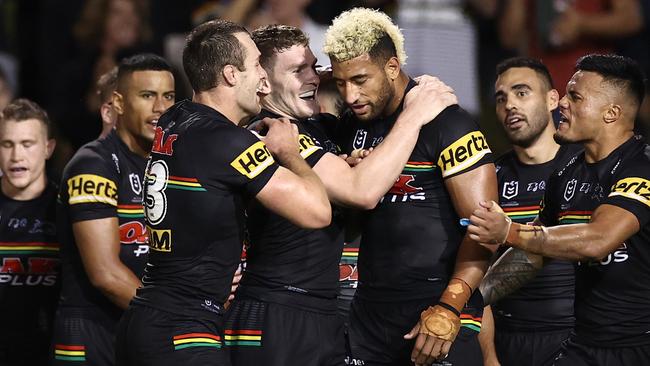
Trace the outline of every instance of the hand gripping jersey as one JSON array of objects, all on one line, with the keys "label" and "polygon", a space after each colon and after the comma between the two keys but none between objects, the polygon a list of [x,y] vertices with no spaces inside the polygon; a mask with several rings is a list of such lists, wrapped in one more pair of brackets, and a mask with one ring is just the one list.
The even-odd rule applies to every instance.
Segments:
[{"label": "hand gripping jersey", "polygon": [[119,222],[120,238],[120,259],[139,279],[142,275],[148,250],[142,202],[143,176],[146,159],[130,151],[114,130],[106,138],[96,140],[85,145],[76,153],[64,170],[59,196],[58,217],[62,246],[63,279],[60,306],[96,308],[106,315],[119,319],[123,312],[90,283],[79,254],[72,230],[72,224],[81,221],[117,217]]},{"label": "hand gripping jersey", "polygon": [[59,292],[59,244],[57,237],[55,219],[57,187],[49,182],[42,194],[32,200],[18,201],[5,196],[0,189],[0,325],[0,363],[19,361],[34,364],[46,361],[51,333],[52,322]]},{"label": "hand gripping jersey", "polygon": [[[331,225],[324,228],[315,230],[300,228],[284,218],[266,209],[255,200],[247,210],[248,217],[247,226],[251,246],[247,249],[246,268],[238,292],[260,300],[327,312],[336,313],[336,298],[338,291],[338,263],[343,243],[343,228],[341,216],[335,209]],[[326,153],[323,147],[334,146],[322,129],[318,129],[318,121],[313,119],[309,121],[296,121],[299,131],[299,145],[301,155],[311,167],[315,166]],[[266,117],[279,118],[270,111],[263,111],[258,119]]]},{"label": "hand gripping jersey", "polygon": [[[469,115],[458,106],[454,105],[445,109],[433,121],[422,128],[414,150],[398,179],[376,207],[363,217],[362,238],[358,261],[359,279],[358,297],[375,301],[402,301],[428,298],[434,300],[433,295],[440,294],[446,286],[455,266],[456,254],[466,230],[457,223],[459,219],[444,184],[444,180],[491,162],[491,152],[483,135]],[[342,143],[343,150],[348,153],[356,149],[373,147],[382,142],[402,110],[401,105],[393,115],[366,123],[359,121],[350,114],[344,124],[348,131]],[[406,91],[416,84],[411,80]]]},{"label": "hand gripping jersey", "polygon": [[[575,275],[573,262],[549,259],[536,278],[515,292],[501,300],[492,307],[497,328],[525,332],[570,329],[574,326],[573,308]],[[582,149],[575,145],[561,146],[553,160],[540,164],[529,165],[521,163],[513,151],[509,152],[497,159],[496,164],[499,189],[499,204],[507,215],[515,222],[526,224],[533,221],[538,214],[539,206],[545,192],[548,179],[558,167],[562,167]],[[502,253],[508,248],[502,247],[498,252]]]},{"label": "hand gripping jersey", "polygon": [[640,136],[635,136],[617,148],[606,158],[595,163],[587,163],[583,152],[576,156],[563,168],[551,176],[540,212],[540,219],[545,226],[550,226],[588,222],[593,211],[599,206],[605,204],[620,207],[632,213],[639,221],[640,231],[622,243],[611,253],[598,261],[582,261],[577,263],[576,278],[575,313],[576,320],[574,341],[593,347],[630,347],[650,344],[650,224],[650,147],[642,142]]},{"label": "hand gripping jersey", "polygon": [[143,280],[144,287],[139,289],[133,302],[168,312],[189,316],[204,317],[219,314],[229,294],[234,271],[239,263],[242,250],[244,227],[244,209],[248,199],[253,198],[266,184],[278,167],[265,145],[251,132],[239,127],[211,107],[184,100],[171,108],[159,119],[150,159],[147,166],[145,189],[145,210],[151,251]]}]

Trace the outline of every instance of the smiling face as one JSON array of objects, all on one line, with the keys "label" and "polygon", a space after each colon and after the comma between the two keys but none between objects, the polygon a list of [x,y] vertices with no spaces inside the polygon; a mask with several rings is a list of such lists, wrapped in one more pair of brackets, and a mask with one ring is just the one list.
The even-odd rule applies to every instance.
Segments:
[{"label": "smiling face", "polygon": [[554,137],[560,143],[578,143],[591,141],[597,138],[604,124],[603,119],[610,102],[609,98],[601,84],[603,80],[602,76],[594,72],[582,71],[576,72],[568,83],[566,89],[566,95],[559,101],[561,118],[560,123]]},{"label": "smiling face", "polygon": [[339,62],[332,60],[332,72],[338,89],[345,102],[352,110],[358,119],[366,121],[374,119],[383,114],[389,104],[393,99],[395,95],[385,68],[374,62],[367,53],[347,61]]},{"label": "smiling face", "polygon": [[553,100],[549,100],[549,93],[557,93],[553,90],[549,90],[535,70],[525,67],[513,67],[500,74],[495,84],[495,97],[497,118],[501,123],[511,143],[518,146],[528,147],[539,137],[552,120],[551,111],[557,107],[557,96]]},{"label": "smiling face", "polygon": [[316,94],[320,81],[315,69],[316,63],[316,58],[308,47],[300,45],[295,45],[287,49],[275,54],[272,59],[268,76],[268,80],[271,87],[271,93],[264,98],[262,104],[267,108],[286,117],[297,119],[307,118],[319,112],[319,106],[316,98]]},{"label": "smiling face", "polygon": [[248,34],[244,33],[236,33],[235,36],[239,41],[242,48],[243,48],[245,57],[243,70],[237,70],[238,78],[236,97],[238,105],[244,117],[248,117],[258,114],[261,110],[260,98],[264,96],[268,93],[268,89],[264,87],[264,82],[267,77],[266,71],[262,67],[260,63],[260,53],[257,47]]},{"label": "smiling face", "polygon": [[28,119],[22,121],[8,120],[0,122],[0,169],[4,173],[1,180],[3,193],[15,199],[29,199],[36,195],[40,194],[46,183],[45,168],[45,162],[51,154],[54,148],[54,141],[47,138],[46,128],[42,122],[36,119]]}]

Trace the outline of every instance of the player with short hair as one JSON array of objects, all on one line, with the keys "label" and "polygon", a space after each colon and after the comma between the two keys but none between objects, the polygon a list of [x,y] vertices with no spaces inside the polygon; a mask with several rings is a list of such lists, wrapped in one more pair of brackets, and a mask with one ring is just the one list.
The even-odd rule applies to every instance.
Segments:
[{"label": "player with short hair", "polygon": [[[246,29],[228,21],[217,20],[205,23],[195,28],[188,37],[183,54],[183,65],[194,90],[193,100],[176,104],[159,121],[146,175],[145,208],[151,252],[143,283],[120,325],[118,340],[118,357],[121,365],[230,365],[228,352],[223,347],[234,341],[223,328],[224,303],[229,296],[234,272],[240,261],[244,232],[245,210],[253,199],[299,226],[314,229],[330,225],[331,209],[323,184],[299,154],[298,137],[292,125],[286,120],[264,119],[268,132],[262,140],[253,133],[238,126],[260,112],[260,100],[267,92],[263,82],[267,75],[259,62],[259,52]],[[258,334],[244,333],[252,343]]]},{"label": "player with short hair", "polygon": [[[421,127],[449,105],[457,103],[450,88],[437,81],[426,79],[407,96],[407,107],[382,146],[353,168],[337,156],[338,146],[333,142],[337,120],[330,115],[320,115],[316,97],[320,81],[315,69],[316,59],[310,50],[308,37],[298,28],[282,25],[271,25],[254,30],[252,37],[261,52],[260,61],[267,72],[271,93],[262,97],[262,112],[257,119],[265,117],[288,118],[299,128],[301,155],[323,182],[335,212],[332,224],[320,230],[303,229],[256,203],[247,210],[250,246],[247,252],[247,267],[226,321],[226,340],[232,347],[232,360],[235,365],[263,364],[268,365],[341,365],[345,356],[342,322],[337,313],[337,299],[340,257],[343,244],[343,217],[340,207],[345,206],[366,209],[374,207],[394,182],[412,150]],[[246,332],[257,332],[254,343]]]},{"label": "player with short hair", "polygon": [[[551,173],[559,167],[564,166],[581,148],[576,145],[559,145],[552,139],[555,132],[553,112],[558,106],[559,94],[553,87],[551,77],[545,65],[536,59],[516,57],[504,61],[497,65],[495,89],[496,115],[514,149],[495,160],[499,185],[499,202],[508,216],[515,222],[523,224],[533,221],[536,216]],[[568,261],[549,259],[543,271],[531,273],[532,280],[518,289],[509,287],[514,283],[503,281],[503,277],[511,274],[489,271],[480,287],[485,303],[491,304],[495,322],[495,334],[494,343],[499,361],[502,365],[545,365],[550,363],[573,327],[574,322],[573,307],[575,278],[573,264]],[[499,248],[500,262],[517,261],[516,257],[504,253],[508,247]],[[505,292],[506,285],[512,294]]]},{"label": "player with short hair", "polygon": [[[496,196],[496,178],[489,147],[477,124],[458,105],[447,108],[420,130],[415,146],[398,178],[374,209],[364,214],[361,247],[359,253],[359,287],[352,304],[349,337],[353,357],[368,364],[427,364],[448,357],[446,362],[470,364],[483,361],[476,336],[479,329],[482,304],[477,293],[470,299],[483,276],[492,253],[490,249],[478,246],[465,236],[465,229],[459,225],[459,217],[465,217],[479,201]],[[382,147],[397,118],[404,112],[404,97],[416,84],[401,68],[406,59],[401,32],[386,14],[373,10],[357,8],[343,13],[336,18],[328,30],[324,50],[330,57],[334,79],[343,98],[351,110],[343,119],[346,130],[342,152]],[[463,310],[469,301],[474,309],[467,312]]]},{"label": "player with short hair", "polygon": [[118,69],[116,90],[113,94],[113,107],[117,115],[117,127],[107,136],[87,144],[78,151],[66,167],[63,173],[57,217],[62,246],[63,282],[53,341],[53,364],[68,365],[72,361],[77,365],[115,365],[114,339],[118,321],[139,287],[148,252],[147,239],[142,202],[144,169],[155,134],[155,125],[162,114],[175,101],[174,80],[169,64],[161,57],[150,54],[140,54],[122,60]]},{"label": "player with short hair", "polygon": [[0,334],[0,364],[9,366],[47,364],[52,326],[59,290],[59,242],[57,238],[55,218],[57,186],[46,176],[45,166],[55,147],[55,142],[51,134],[51,123],[45,110],[32,101],[25,99],[17,99],[8,104],[0,114],[0,171],[4,172],[0,179],[0,323],[2,327]]},{"label": "player with short hair", "polygon": [[[538,218],[532,226],[512,222],[494,202],[482,202],[472,215],[469,231],[472,238],[483,243],[499,244],[504,243],[526,252],[528,266],[540,267],[541,256],[577,261],[575,292],[575,328],[555,360],[553,365],[642,365],[650,358],[650,287],[650,242],[650,147],[634,134],[634,121],[645,92],[643,75],[637,63],[621,55],[588,55],[578,60],[575,73],[567,85],[566,95],[559,101],[561,120],[554,139],[561,143],[581,143],[585,150],[551,175]],[[520,276],[513,271],[511,277]]]}]

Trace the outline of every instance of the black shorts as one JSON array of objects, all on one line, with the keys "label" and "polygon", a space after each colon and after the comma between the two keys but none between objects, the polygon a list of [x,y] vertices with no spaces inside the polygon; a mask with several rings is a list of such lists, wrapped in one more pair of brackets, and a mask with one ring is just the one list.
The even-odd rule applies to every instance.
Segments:
[{"label": "black shorts", "polygon": [[226,315],[225,341],[230,351],[233,366],[263,365],[268,366],[284,366],[288,365],[315,366],[344,365],[345,345],[342,320],[339,315],[334,312],[330,314],[306,310],[279,304],[260,301],[244,297],[235,298]]},{"label": "black shorts", "polygon": [[117,316],[108,316],[93,308],[60,307],[56,314],[52,344],[51,362],[53,366],[115,366],[115,352],[114,343],[116,327],[118,320]]},{"label": "black shorts", "polygon": [[552,364],[561,347],[563,342],[567,339],[571,331],[570,329],[554,331],[540,332],[511,332],[500,329],[496,329],[494,340],[497,356],[502,366],[518,366],[522,365],[531,366],[547,366]]},{"label": "black shorts", "polygon": [[569,338],[563,345],[561,350],[555,359],[553,366],[623,366],[650,365],[650,345],[604,348],[591,347],[579,344]]},{"label": "black shorts", "polygon": [[205,365],[222,366],[230,366],[229,356],[223,345],[222,316],[216,314],[209,318],[199,318],[191,316],[173,314],[144,306],[131,304],[120,321],[117,337],[116,350],[117,366],[201,366]]},{"label": "black shorts", "polygon": [[[351,357],[349,361],[349,365],[411,365],[410,356],[416,340],[406,340],[402,337],[410,331],[420,318],[420,313],[432,304],[430,300],[419,300],[400,302],[371,302],[355,297],[352,303],[350,317],[350,325],[348,338]],[[483,365],[483,360],[478,338],[482,313],[481,309],[465,309],[461,315],[462,326],[451,348],[447,358],[433,365],[456,366],[466,366]]]}]

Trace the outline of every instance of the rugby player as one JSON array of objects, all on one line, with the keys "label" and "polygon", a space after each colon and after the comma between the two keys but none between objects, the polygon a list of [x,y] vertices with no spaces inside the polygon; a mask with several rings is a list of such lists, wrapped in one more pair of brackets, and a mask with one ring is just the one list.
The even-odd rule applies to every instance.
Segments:
[{"label": "rugby player", "polygon": [[[553,171],[567,163],[580,149],[579,145],[558,145],[553,138],[555,131],[552,112],[558,107],[559,94],[553,87],[551,77],[545,65],[534,59],[519,57],[506,60],[497,65],[497,79],[495,85],[496,114],[513,148],[495,161],[499,186],[499,203],[512,221],[524,224],[532,222],[537,215],[549,177]],[[496,353],[501,365],[546,365],[550,363],[573,327],[574,275],[573,263],[566,261],[550,259],[542,271],[530,271],[535,278],[513,293],[504,297],[504,286],[514,284],[503,280],[503,276],[510,276],[509,271],[501,272],[489,271],[480,287],[485,304],[491,304],[495,320],[495,339]],[[504,256],[498,268],[502,268],[509,261],[513,267],[518,264],[516,257]],[[505,246],[499,249],[500,256],[506,250]],[[489,316],[486,310],[484,319]]]},{"label": "rugby player", "polygon": [[102,128],[99,138],[106,137],[115,127],[117,116],[112,106],[112,97],[116,87],[118,68],[116,66],[107,72],[99,77],[96,87],[96,91],[101,103],[99,110],[102,122]]},{"label": "rugby player", "polygon": [[532,227],[512,222],[495,202],[483,202],[470,218],[472,223],[468,230],[472,238],[483,243],[506,244],[527,252],[530,263],[539,263],[541,256],[576,261],[575,304],[575,329],[555,360],[553,365],[643,365],[650,359],[650,320],[648,316],[650,299],[650,242],[650,147],[634,134],[634,120],[644,96],[643,76],[638,65],[630,59],[613,55],[588,55],[578,60],[575,73],[567,85],[566,94],[559,102],[561,118],[555,137],[559,143],[581,143],[585,150],[551,175],[538,218]]},{"label": "rugby player", "polygon": [[45,166],[55,147],[55,141],[52,137],[51,125],[47,113],[35,103],[26,99],[17,99],[7,105],[0,115],[0,170],[5,173],[0,179],[0,322],[0,365],[47,365],[52,327],[59,289],[59,243],[56,236],[55,218],[57,186],[46,177]]},{"label": "rugby player", "polygon": [[[471,302],[474,308],[468,314],[463,311],[483,276],[493,251],[475,244],[466,237],[458,219],[469,214],[478,202],[497,195],[496,178],[490,150],[476,123],[458,105],[447,108],[420,130],[415,147],[394,184],[390,187],[375,208],[365,214],[362,220],[362,239],[359,254],[359,287],[352,302],[349,336],[351,351],[356,363],[375,364],[428,364],[446,357],[445,362],[455,364],[480,364],[482,358],[476,335],[480,327],[480,316],[483,306],[478,291]],[[334,79],[343,98],[351,111],[344,116],[345,137],[343,141],[343,152],[349,154],[360,149],[381,148],[386,142],[387,136],[404,110],[404,97],[416,84],[401,68],[406,58],[403,48],[403,37],[395,24],[382,12],[358,8],[343,13],[334,20],[326,35],[324,50],[330,57]]]},{"label": "rugby player", "polygon": [[175,99],[174,80],[169,64],[159,56],[148,54],[139,54],[123,60],[119,65],[116,90],[113,94],[113,107],[117,115],[117,127],[105,137],[88,143],[77,152],[64,170],[57,218],[62,244],[63,281],[53,340],[53,365],[68,365],[73,361],[75,365],[115,365],[114,339],[118,321],[137,289],[145,266],[148,249],[142,202],[144,169],[155,133],[155,126],[162,113],[173,104]]},{"label": "rugby player", "polygon": [[[341,319],[337,314],[337,300],[340,258],[343,245],[343,217],[337,210],[331,225],[319,230],[304,229],[254,203],[247,212],[250,246],[247,252],[247,267],[226,320],[226,342],[232,346],[231,356],[234,365],[340,365],[346,355]],[[353,169],[337,155],[338,148],[330,136],[338,122],[320,114],[316,95],[320,80],[315,70],[316,59],[310,49],[308,37],[298,28],[282,25],[272,25],[254,30],[252,37],[261,53],[260,61],[267,73],[271,92],[262,98],[262,112],[258,117],[289,118],[299,129],[301,155],[324,183],[330,202],[336,205],[371,210],[394,183],[415,145],[421,126],[429,122],[442,110],[456,101],[449,87],[435,80],[424,81],[406,96],[408,104],[381,146]],[[246,332],[257,332],[254,343]]]},{"label": "rugby player", "polygon": [[[331,210],[326,191],[321,182],[299,153],[297,132],[288,120],[264,119],[268,132],[262,142],[255,134],[238,126],[260,112],[260,97],[268,92],[263,85],[266,74],[259,61],[260,53],[245,28],[232,22],[218,20],[199,25],[189,36],[183,54],[183,65],[194,91],[193,101],[184,101],[175,105],[160,119],[146,173],[145,206],[151,252],[143,283],[122,321],[118,338],[118,357],[121,365],[230,365],[228,352],[223,347],[233,340],[223,329],[223,305],[229,295],[234,272],[240,261],[243,239],[244,209],[253,199],[299,226],[313,229],[328,226],[331,220]],[[246,331],[247,342],[258,343],[257,332]]]}]

